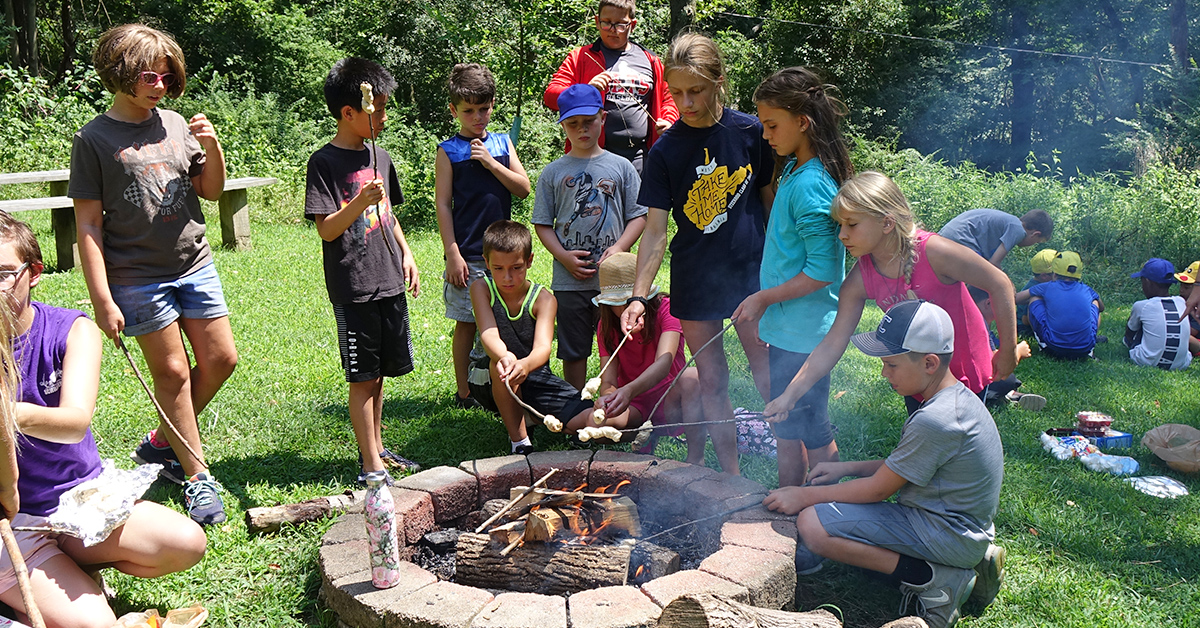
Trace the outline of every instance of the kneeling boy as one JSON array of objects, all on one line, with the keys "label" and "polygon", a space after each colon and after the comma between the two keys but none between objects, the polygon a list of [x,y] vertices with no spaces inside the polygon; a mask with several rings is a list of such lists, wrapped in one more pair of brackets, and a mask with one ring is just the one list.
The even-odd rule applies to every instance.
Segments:
[{"label": "kneeling boy", "polygon": [[569,418],[592,403],[580,400],[578,391],[565,381],[553,375],[548,366],[553,337],[557,303],[553,294],[528,280],[526,275],[533,261],[532,237],[527,227],[514,221],[502,220],[491,224],[483,233],[483,253],[490,275],[472,282],[470,289],[473,312],[479,329],[481,342],[488,356],[488,382],[477,382],[473,376],[469,381],[471,395],[485,407],[500,414],[508,434],[513,454],[529,455],[534,449],[526,431],[523,409],[514,396],[521,399],[539,412]]},{"label": "kneeling boy", "polygon": [[[887,312],[876,332],[855,335],[851,340],[863,353],[883,359],[882,374],[900,395],[921,395],[926,401],[904,422],[898,445],[886,460],[828,462],[815,465],[808,479],[812,486],[779,488],[763,501],[768,508],[790,514],[798,513],[797,524],[802,543],[797,548],[796,565],[800,576],[817,572],[826,558],[879,572],[904,593],[902,612],[917,597],[916,611],[934,628],[950,627],[959,619],[961,605],[973,591],[980,604],[989,604],[999,589],[1004,550],[991,544],[1003,473],[1003,449],[996,426],[982,402],[948,372],[955,334],[948,313],[926,301],[904,301]],[[896,493],[896,503],[882,501]],[[838,484],[847,475],[859,478]]]}]

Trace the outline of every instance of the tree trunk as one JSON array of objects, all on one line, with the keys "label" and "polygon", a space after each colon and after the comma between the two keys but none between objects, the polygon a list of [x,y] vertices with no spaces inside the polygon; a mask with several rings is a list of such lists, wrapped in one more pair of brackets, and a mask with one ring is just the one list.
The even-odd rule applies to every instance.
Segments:
[{"label": "tree trunk", "polygon": [[672,40],[676,36],[692,24],[695,13],[695,0],[669,0],[670,16],[668,35],[668,40]]},{"label": "tree trunk", "polygon": [[1182,69],[1189,67],[1188,36],[1189,32],[1186,8],[1186,0],[1172,0],[1170,8],[1170,44],[1178,67]]},{"label": "tree trunk", "polygon": [[[1133,116],[1137,106],[1144,101],[1144,66],[1129,65],[1131,83],[1130,90],[1130,102],[1128,107],[1123,107],[1121,111],[1114,110],[1111,102],[1109,102],[1110,115],[1122,115],[1128,117]],[[1133,50],[1126,33],[1126,29],[1112,1],[1106,0],[1101,8],[1114,32],[1118,51],[1126,58],[1131,58]],[[1106,99],[1111,99],[1111,94],[1104,85]],[[1097,73],[1101,75],[1102,69],[1098,68]]]},{"label": "tree trunk", "polygon": [[[15,10],[13,0],[3,0],[4,4],[5,21],[5,25],[11,33],[15,30],[16,22]],[[19,50],[18,38],[14,36],[10,44],[10,57],[13,63],[17,64],[18,60]]]},{"label": "tree trunk", "polygon": [[31,75],[36,76],[40,74],[37,39],[37,5],[36,0],[24,0],[18,13],[18,33],[17,38],[20,42],[20,48],[17,62],[26,67]]},{"label": "tree trunk", "polygon": [[487,534],[462,533],[459,537],[456,552],[456,582],[463,585],[553,595],[569,594],[604,586],[621,586],[627,583],[631,549],[630,545],[564,545],[556,543],[526,543],[505,557],[500,555],[502,547],[492,542]]},{"label": "tree trunk", "polygon": [[72,66],[76,52],[76,35],[72,15],[72,0],[61,0],[60,20],[63,48],[63,55],[56,74],[62,78]]},{"label": "tree trunk", "polygon": [[[1032,148],[1032,132],[1035,110],[1034,87],[1029,56],[1023,53],[1014,53],[1010,69],[1012,84],[1012,98],[1010,108],[1011,120],[1010,167],[1015,169],[1023,165]],[[1027,43],[1029,32],[1028,8],[1019,4],[1013,7],[1011,29],[1014,46],[1023,48]]]}]

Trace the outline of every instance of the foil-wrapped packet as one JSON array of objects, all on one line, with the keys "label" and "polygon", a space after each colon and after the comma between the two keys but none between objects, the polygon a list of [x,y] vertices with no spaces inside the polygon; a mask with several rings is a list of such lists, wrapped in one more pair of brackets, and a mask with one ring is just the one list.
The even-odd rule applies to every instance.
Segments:
[{"label": "foil-wrapped packet", "polygon": [[47,518],[47,523],[55,532],[69,535],[81,539],[87,548],[103,541],[117,528],[124,524],[130,516],[135,503],[158,477],[162,464],[148,464],[140,465],[130,470],[116,469],[112,459],[103,459],[101,475],[82,483],[61,495],[58,509]]}]

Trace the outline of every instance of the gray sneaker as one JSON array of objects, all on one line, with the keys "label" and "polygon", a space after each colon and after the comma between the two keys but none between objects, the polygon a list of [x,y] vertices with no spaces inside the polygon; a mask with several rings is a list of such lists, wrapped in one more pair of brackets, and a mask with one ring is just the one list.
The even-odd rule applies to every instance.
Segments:
[{"label": "gray sneaker", "polygon": [[814,574],[820,571],[824,566],[826,559],[823,557],[812,552],[805,546],[803,542],[798,542],[795,557],[795,567],[797,576],[806,576]]},{"label": "gray sneaker", "polygon": [[968,601],[977,608],[986,608],[996,597],[1003,581],[1003,567],[1007,551],[1002,547],[990,543],[984,557],[974,568],[977,577],[975,585]]},{"label": "gray sneaker", "polygon": [[910,604],[915,603],[914,613],[925,619],[930,628],[950,628],[958,621],[962,604],[970,595],[976,580],[975,570],[958,568],[929,562],[933,575],[928,583],[917,586],[903,581],[900,586],[902,597],[899,615],[906,615]]}]

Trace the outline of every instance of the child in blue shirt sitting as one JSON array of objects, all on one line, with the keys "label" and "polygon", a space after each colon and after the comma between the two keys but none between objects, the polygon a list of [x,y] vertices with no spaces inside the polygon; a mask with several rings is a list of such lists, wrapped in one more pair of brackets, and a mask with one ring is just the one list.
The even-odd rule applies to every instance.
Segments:
[{"label": "child in blue shirt sitting", "polygon": [[1082,272],[1082,262],[1077,252],[1061,251],[1055,257],[1053,265],[1055,280],[1032,287],[1017,294],[1014,298],[1017,304],[1029,302],[1028,319],[1041,348],[1047,355],[1063,359],[1080,359],[1092,356],[1092,351],[1097,342],[1103,342],[1097,332],[1104,307],[1099,295],[1090,287],[1080,281]]}]

